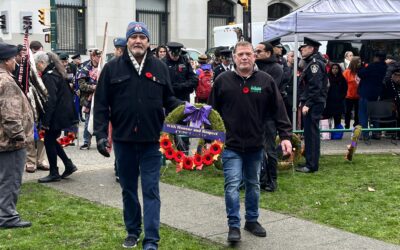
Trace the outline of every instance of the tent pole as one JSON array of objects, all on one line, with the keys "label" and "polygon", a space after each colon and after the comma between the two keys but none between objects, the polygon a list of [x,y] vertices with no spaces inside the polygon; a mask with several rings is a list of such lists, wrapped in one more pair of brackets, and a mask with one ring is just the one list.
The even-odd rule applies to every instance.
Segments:
[{"label": "tent pole", "polygon": [[298,35],[299,34],[295,33],[295,37],[294,56],[293,75],[293,99],[292,112],[293,110],[292,117],[292,127],[293,131],[296,130],[297,122],[297,88],[298,84],[297,83],[298,77],[297,79],[298,63],[298,53],[297,49],[298,47]]}]

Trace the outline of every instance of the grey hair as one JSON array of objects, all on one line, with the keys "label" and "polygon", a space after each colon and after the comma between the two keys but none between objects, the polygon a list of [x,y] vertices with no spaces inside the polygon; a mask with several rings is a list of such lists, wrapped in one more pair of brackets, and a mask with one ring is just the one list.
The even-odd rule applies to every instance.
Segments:
[{"label": "grey hair", "polygon": [[67,76],[65,68],[62,64],[57,55],[51,52],[50,52],[39,51],[34,54],[34,59],[36,63],[41,62],[46,63],[44,64],[48,65],[53,63],[55,67],[56,71],[58,71],[58,73],[60,73],[63,78],[67,78]]},{"label": "grey hair", "polygon": [[239,41],[239,42],[235,44],[233,52],[234,55],[236,53],[237,47],[250,47],[254,50],[253,46],[250,42],[246,41]]}]

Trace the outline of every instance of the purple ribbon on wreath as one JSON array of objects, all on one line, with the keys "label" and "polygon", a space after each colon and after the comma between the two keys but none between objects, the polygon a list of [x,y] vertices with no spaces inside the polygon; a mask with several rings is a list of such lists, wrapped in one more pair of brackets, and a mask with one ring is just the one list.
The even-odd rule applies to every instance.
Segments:
[{"label": "purple ribbon on wreath", "polygon": [[190,122],[190,126],[192,127],[199,128],[204,124],[211,125],[210,120],[209,122],[208,117],[211,111],[212,107],[209,105],[204,105],[200,108],[197,108],[193,105],[188,102],[185,103],[184,114],[188,116],[182,121],[186,122]]}]

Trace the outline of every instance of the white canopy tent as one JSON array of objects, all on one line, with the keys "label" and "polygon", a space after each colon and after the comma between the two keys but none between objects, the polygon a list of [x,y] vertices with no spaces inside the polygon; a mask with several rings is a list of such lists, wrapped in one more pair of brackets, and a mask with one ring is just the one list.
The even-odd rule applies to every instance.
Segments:
[{"label": "white canopy tent", "polygon": [[[400,0],[316,0],[311,2],[291,13],[273,22],[269,22],[264,27],[264,40],[268,41],[281,36],[282,41],[294,41],[297,49],[299,40],[303,40],[304,36],[312,38],[320,41],[337,40],[362,40],[385,39],[400,39]],[[293,103],[296,104],[297,86],[297,79],[295,76],[294,83]],[[293,129],[296,128],[296,109],[294,106],[293,113]],[[297,72],[297,63],[294,66],[294,72]],[[295,53],[295,58],[297,62],[297,53]]]}]

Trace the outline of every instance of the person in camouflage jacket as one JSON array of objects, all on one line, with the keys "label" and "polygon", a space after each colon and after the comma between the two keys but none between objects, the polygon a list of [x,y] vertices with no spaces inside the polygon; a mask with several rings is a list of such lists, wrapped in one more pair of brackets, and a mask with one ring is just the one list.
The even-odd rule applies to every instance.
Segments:
[{"label": "person in camouflage jacket", "polygon": [[15,69],[16,64],[15,57],[17,54],[17,48],[16,46],[0,42],[0,228],[12,228],[27,227],[32,226],[30,222],[21,220],[20,216],[16,210],[16,204],[18,199],[26,157],[26,146],[33,141],[33,115],[31,107],[26,97],[16,82],[12,74]]},{"label": "person in camouflage jacket", "polygon": [[84,65],[77,73],[76,78],[78,82],[80,93],[80,103],[85,114],[85,127],[83,135],[84,143],[79,149],[90,149],[91,139],[91,135],[88,131],[88,125],[90,113],[91,103],[92,98],[96,88],[98,76],[98,66],[101,55],[101,51],[97,49],[91,49],[90,52],[90,61],[84,64]]}]

